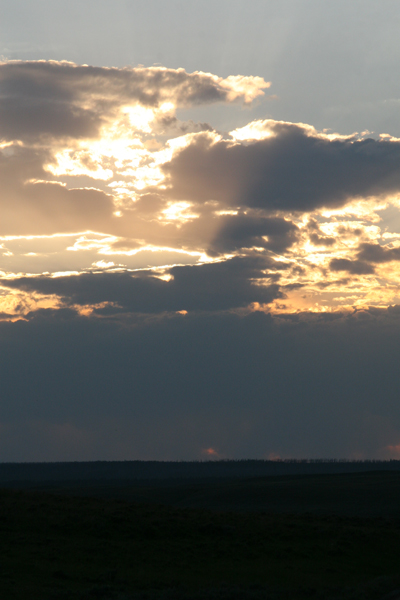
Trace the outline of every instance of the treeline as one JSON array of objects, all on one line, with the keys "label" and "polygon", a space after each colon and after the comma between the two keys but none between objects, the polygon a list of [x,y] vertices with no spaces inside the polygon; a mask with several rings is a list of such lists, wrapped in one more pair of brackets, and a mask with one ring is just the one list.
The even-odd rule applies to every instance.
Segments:
[{"label": "treeline", "polygon": [[4,487],[13,484],[44,482],[97,481],[127,482],[132,481],[180,479],[198,479],[235,477],[259,477],[289,475],[318,474],[351,473],[379,470],[400,470],[400,460],[355,460],[331,458],[327,459],[308,458],[304,459],[292,459],[261,460],[250,459],[236,460],[227,460],[166,462],[158,461],[108,461],[53,463],[0,463],[0,486]]},{"label": "treeline", "polygon": [[[335,463],[366,464],[394,464],[396,463],[400,465],[400,460],[392,459],[387,460],[373,459],[358,459],[336,458],[303,458],[299,459],[293,458],[278,458],[271,460],[263,460],[262,462],[270,463],[271,462],[275,462],[291,464],[308,464]],[[259,462],[258,460],[250,459],[241,459],[237,460],[225,459],[218,462]]]}]

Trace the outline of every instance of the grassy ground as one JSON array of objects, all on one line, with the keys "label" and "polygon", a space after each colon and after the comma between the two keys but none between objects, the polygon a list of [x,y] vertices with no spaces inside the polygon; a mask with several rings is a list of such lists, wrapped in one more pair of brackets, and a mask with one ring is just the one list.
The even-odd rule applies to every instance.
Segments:
[{"label": "grassy ground", "polygon": [[[400,586],[400,518],[395,515],[385,518],[373,515],[360,517],[301,511],[295,514],[254,511],[238,512],[200,508],[180,508],[136,503],[120,499],[79,497],[45,492],[2,490],[0,494],[0,598],[7,600],[79,600],[95,598],[126,600],[162,599],[233,600],[324,598],[358,600],[380,598]],[[251,504],[254,482],[240,481],[242,504]],[[380,486],[388,493],[394,485],[389,479]],[[347,501],[351,503],[351,481],[348,479]]]},{"label": "grassy ground", "polygon": [[119,499],[148,504],[160,504],[183,508],[205,508],[222,511],[233,511],[237,512],[260,511],[275,513],[311,513],[315,515],[331,515],[377,517],[400,517],[400,472],[377,471],[365,473],[322,475],[300,475],[254,478],[237,478],[209,479],[196,481],[185,479],[133,483],[125,480],[108,481],[66,482],[62,485],[58,484],[42,484],[40,489],[69,495]]}]

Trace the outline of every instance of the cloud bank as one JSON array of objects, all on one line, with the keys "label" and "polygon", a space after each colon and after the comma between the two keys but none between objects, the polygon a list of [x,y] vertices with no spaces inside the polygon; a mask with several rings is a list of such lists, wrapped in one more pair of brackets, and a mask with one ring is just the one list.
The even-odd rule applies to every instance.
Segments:
[{"label": "cloud bank", "polygon": [[390,448],[398,445],[400,437],[399,388],[396,360],[399,352],[399,310],[360,311],[352,315],[321,315],[274,317],[258,311],[243,317],[232,314],[179,315],[134,322],[101,320],[79,316],[69,309],[31,313],[27,322],[1,323],[0,366],[3,393],[8,400],[2,403],[0,415],[2,460],[143,459],[200,459],[204,448],[214,447],[223,455],[230,458],[281,456],[379,458],[396,458]]},{"label": "cloud bank", "polygon": [[[393,457],[400,438],[397,365],[400,293],[400,140],[384,133],[343,135],[304,124],[255,117],[252,111],[271,83],[256,75],[219,75],[158,67],[107,68],[52,61],[0,62],[0,341],[2,389],[6,399],[0,412],[0,444],[5,460],[128,458],[201,458],[209,447],[225,457],[310,456]],[[209,109],[217,103],[238,111],[238,127],[225,132]]]}]

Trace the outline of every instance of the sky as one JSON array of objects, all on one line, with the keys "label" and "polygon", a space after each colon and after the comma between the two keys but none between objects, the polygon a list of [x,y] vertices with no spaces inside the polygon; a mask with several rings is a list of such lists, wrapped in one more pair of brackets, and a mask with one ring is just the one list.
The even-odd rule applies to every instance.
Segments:
[{"label": "sky", "polygon": [[396,0],[251,0],[116,0],[112,1],[0,0],[0,461],[277,459],[292,458],[400,459],[400,383],[398,361],[400,346],[400,84],[398,79],[400,6]]}]

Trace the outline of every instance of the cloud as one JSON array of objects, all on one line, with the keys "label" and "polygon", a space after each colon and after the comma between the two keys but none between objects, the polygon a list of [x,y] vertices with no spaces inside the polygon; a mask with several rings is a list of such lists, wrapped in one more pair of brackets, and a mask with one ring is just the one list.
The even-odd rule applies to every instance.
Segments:
[{"label": "cloud", "polygon": [[[337,277],[329,271],[359,276],[375,274],[383,263],[400,260],[400,248],[378,245],[383,227],[378,213],[400,189],[400,142],[394,138],[364,139],[317,132],[311,125],[256,120],[225,135],[206,123],[180,122],[175,110],[219,102],[248,104],[262,95],[269,84],[259,77],[230,76],[224,79],[213,74],[158,67],[125,69],[79,66],[68,62],[14,62],[0,63],[0,228],[4,275],[0,282],[0,375],[5,402],[0,405],[0,450],[5,460],[132,458],[189,458],[263,456],[391,456],[399,447],[398,368],[400,313],[397,307],[330,313],[341,305],[400,303],[396,269],[391,270],[387,286],[375,277]],[[389,225],[392,232],[399,212],[393,199]],[[306,308],[318,313],[297,313]]]},{"label": "cloud", "polygon": [[220,218],[221,225],[214,239],[211,243],[210,248],[213,252],[230,252],[246,248],[251,248],[255,247],[268,249],[278,253],[284,252],[295,242],[298,231],[298,227],[288,220],[280,218],[267,218],[262,215],[256,215],[252,216],[243,214],[232,216],[228,215]]},{"label": "cloud", "polygon": [[197,72],[189,74],[183,69],[169,69],[162,67],[111,68],[76,65],[68,62],[44,61],[28,62],[10,61],[0,63],[0,138],[28,140],[43,135],[55,137],[89,138],[97,136],[102,125],[123,106],[135,104],[155,109],[166,103],[171,103],[175,106],[187,106],[212,103],[241,101],[248,104],[270,85],[259,77],[230,76],[226,79],[207,73]]},{"label": "cloud", "polygon": [[397,308],[334,315],[312,314],[277,316],[257,312],[243,317],[233,314],[188,314],[131,321],[79,317],[73,310],[42,311],[28,315],[27,320],[0,324],[0,373],[3,395],[8,400],[0,405],[1,440],[0,444],[3,460],[149,459],[200,459],[204,448],[217,448],[220,454],[228,458],[260,457],[274,454],[297,457],[378,457],[400,443],[399,387],[397,358],[400,351],[400,314]]},{"label": "cloud", "polygon": [[[334,310],[341,305],[388,305],[400,302],[396,269],[385,270],[378,265],[398,259],[396,243],[378,247],[384,226],[379,211],[391,205],[390,232],[395,226],[398,210],[393,194],[400,189],[400,141],[385,134],[378,140],[320,132],[308,124],[256,119],[225,134],[204,123],[179,122],[175,109],[220,102],[249,103],[263,93],[268,84],[261,78],[239,76],[219,77],[212,74],[159,67],[126,69],[81,66],[53,61],[21,62],[1,63],[0,129],[10,142],[0,142],[1,213],[0,228],[0,251],[7,280],[16,282],[18,274],[29,273],[31,281],[25,280],[26,292],[11,291],[0,296],[0,312],[24,314],[34,306],[50,306],[58,296],[65,305],[94,305],[97,314],[188,311],[240,309],[254,303],[268,304],[286,294],[285,303],[273,303],[273,310]],[[344,279],[330,281],[329,271],[342,271],[358,276],[379,272],[388,285],[378,285],[375,279],[359,277],[351,292]],[[47,274],[82,273],[64,282]],[[37,243],[32,236],[48,236],[50,244]],[[110,271],[88,280],[88,272],[101,270]],[[191,266],[211,259],[221,261],[217,264]],[[60,234],[75,235],[75,239],[61,241]],[[156,268],[159,274],[140,270]],[[208,116],[202,107],[201,119]]]},{"label": "cloud", "polygon": [[0,223],[0,235],[46,234],[100,228],[112,218],[114,208],[112,196],[99,190],[83,188],[68,189],[59,182],[46,181],[48,175],[42,167],[49,154],[45,151],[22,147],[15,145],[0,149],[0,175],[2,183],[2,192],[0,199],[2,217]]},{"label": "cloud", "polygon": [[358,254],[358,258],[367,262],[378,264],[394,261],[400,261],[400,248],[387,248],[383,247],[378,244],[368,243],[364,243],[360,245]]},{"label": "cloud", "polygon": [[342,258],[335,258],[330,261],[329,266],[330,270],[335,271],[347,271],[348,273],[361,275],[366,274],[371,274],[375,273],[375,268],[373,265],[386,263],[388,262],[400,260],[400,248],[387,248],[375,243],[361,243],[358,249],[357,258],[354,260]]},{"label": "cloud", "polygon": [[366,275],[375,273],[374,267],[363,261],[359,260],[353,260],[341,258],[335,258],[330,261],[329,266],[330,270],[335,272],[340,271],[345,271],[351,274],[358,275]]},{"label": "cloud", "polygon": [[103,313],[124,311],[144,313],[157,313],[172,311],[224,310],[243,307],[255,302],[262,304],[267,304],[283,296],[277,284],[255,284],[252,278],[263,279],[268,277],[262,271],[270,265],[265,258],[235,258],[222,262],[193,266],[172,267],[167,272],[171,279],[166,281],[148,272],[127,273],[89,273],[64,277],[26,277],[0,280],[2,286],[31,293],[36,292],[42,294],[59,296],[66,304],[93,305],[109,302],[114,304],[116,309],[106,309]]},{"label": "cloud", "polygon": [[246,207],[271,210],[308,212],[322,207],[339,208],[351,199],[375,195],[379,196],[400,191],[400,175],[398,167],[400,156],[400,142],[366,139],[335,139],[319,134],[312,128],[304,125],[269,121],[271,135],[265,139],[244,143],[220,139],[216,141],[214,137],[206,133],[194,135],[191,143],[180,151],[162,167],[168,178],[171,188],[171,195],[201,203],[212,199],[231,207]]},{"label": "cloud", "polygon": [[310,236],[310,240],[314,246],[319,246],[330,247],[336,244],[337,241],[335,237],[329,236],[324,235],[320,228],[318,222],[314,219],[310,218],[308,222],[307,227]]}]

